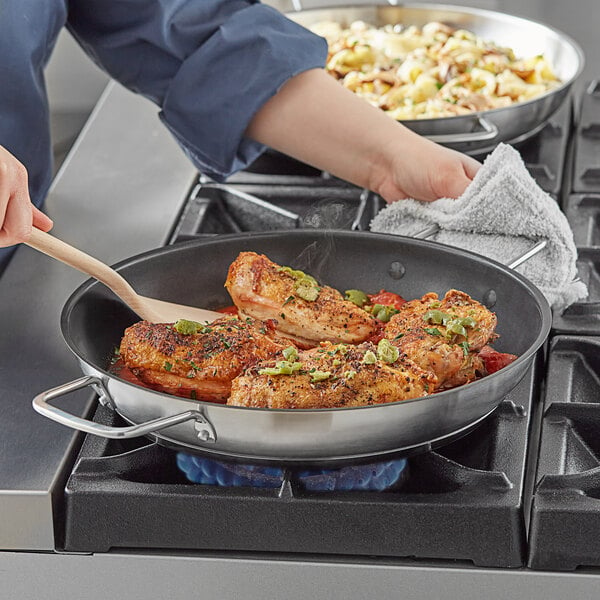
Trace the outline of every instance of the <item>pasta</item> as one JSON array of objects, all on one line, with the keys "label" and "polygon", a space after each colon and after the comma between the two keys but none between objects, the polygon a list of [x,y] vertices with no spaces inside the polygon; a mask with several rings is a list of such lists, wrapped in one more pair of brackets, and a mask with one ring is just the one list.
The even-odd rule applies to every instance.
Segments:
[{"label": "pasta", "polygon": [[311,28],[313,32],[324,37],[328,43],[329,51],[326,70],[347,88],[396,119],[401,120],[447,117],[509,106],[515,103],[527,101],[559,86],[560,82],[547,58],[542,55],[518,59],[510,48],[502,48],[464,29],[454,29],[442,23],[432,22],[421,27],[390,25],[378,28],[358,20],[345,29],[337,22],[328,21],[315,24]]}]

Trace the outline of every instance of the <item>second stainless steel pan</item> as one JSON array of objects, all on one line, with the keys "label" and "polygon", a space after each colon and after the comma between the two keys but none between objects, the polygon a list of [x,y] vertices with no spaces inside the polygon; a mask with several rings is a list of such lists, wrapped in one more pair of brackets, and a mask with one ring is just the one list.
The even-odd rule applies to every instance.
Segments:
[{"label": "second stainless steel pan", "polygon": [[[397,24],[422,26],[431,21],[437,21],[470,31],[501,46],[512,48],[517,56],[528,57],[543,54],[552,64],[556,74],[562,82],[560,86],[531,100],[506,107],[461,116],[403,121],[404,124],[418,133],[444,145],[472,154],[489,152],[500,142],[515,144],[521,142],[539,131],[565,100],[573,83],[580,74],[584,64],[584,55],[578,44],[567,35],[553,28],[531,20],[498,12],[457,6],[413,3],[394,6],[387,4],[348,4],[348,5],[316,8],[287,13],[290,18],[307,28],[318,22],[332,20],[347,26],[357,19],[378,27],[388,24]],[[295,2],[296,9],[302,8],[300,2]]]},{"label": "second stainless steel pan", "polygon": [[[64,307],[61,323],[64,338],[78,360],[86,377],[43,393],[34,400],[34,406],[40,413],[71,427],[107,437],[117,438],[148,434],[167,446],[221,458],[248,462],[328,465],[405,453],[438,445],[473,427],[492,412],[529,369],[534,356],[548,335],[551,321],[550,308],[538,289],[511,269],[477,255],[423,240],[359,232],[296,230],[290,231],[226,236],[159,249],[124,262],[117,268],[140,293],[170,301],[213,308],[232,303],[223,286],[229,265],[241,251],[262,252],[276,262],[309,272],[322,282],[341,290],[356,288],[375,293],[384,288],[411,299],[431,290],[443,295],[450,288],[462,289],[480,301],[496,297],[493,309],[497,314],[500,339],[495,345],[498,350],[516,354],[520,357],[502,370],[473,383],[422,398],[369,407],[311,410],[275,410],[235,407],[183,399],[137,386],[109,372],[110,361],[126,327],[139,319],[102,284],[91,280],[75,291]],[[122,415],[132,426],[108,428],[63,412],[50,401],[75,389],[92,384],[100,394],[100,400]]]}]

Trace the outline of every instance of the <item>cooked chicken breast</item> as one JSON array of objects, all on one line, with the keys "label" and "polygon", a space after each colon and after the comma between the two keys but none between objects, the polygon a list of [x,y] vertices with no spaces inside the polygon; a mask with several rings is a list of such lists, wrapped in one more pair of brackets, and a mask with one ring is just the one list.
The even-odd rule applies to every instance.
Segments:
[{"label": "cooked chicken breast", "polygon": [[226,404],[237,406],[282,409],[304,409],[354,407],[394,402],[423,396],[434,390],[435,376],[422,370],[410,360],[402,356],[385,339],[377,346],[368,342],[355,346],[342,344],[322,343],[319,347],[290,356],[287,352],[287,360],[271,360],[252,366],[232,382],[231,396]]},{"label": "cooked chicken breast", "polygon": [[272,319],[277,321],[276,327],[278,331],[294,339],[305,347],[313,347],[321,341],[361,343],[376,331],[377,322],[372,316],[351,302],[344,299],[340,292],[330,287],[320,285],[311,277],[301,272],[277,265],[265,256],[250,252],[244,252],[231,264],[225,286],[241,313],[261,320]]},{"label": "cooked chicken breast", "polygon": [[436,389],[445,389],[473,381],[485,373],[484,363],[477,355],[478,351],[497,336],[494,332],[497,320],[495,314],[465,293],[457,290],[449,290],[441,301],[435,293],[425,294],[422,298],[406,302],[397,314],[393,315],[384,330],[384,336],[423,369],[432,373],[437,377]]},{"label": "cooked chicken breast", "polygon": [[[452,289],[445,294],[444,298],[440,300],[435,292],[425,294],[422,298],[410,301],[401,306],[400,311],[391,318],[388,327],[399,333],[419,329],[437,329],[443,338],[449,340],[453,343],[467,342],[471,351],[478,351],[490,341],[497,337],[494,332],[497,322],[496,315],[483,305],[472,298],[464,292]],[[473,320],[462,324],[467,336],[459,334],[461,324],[456,321]]]},{"label": "cooked chicken breast", "polygon": [[170,324],[156,324],[145,321],[139,322],[126,329],[120,347],[120,354],[124,363],[141,381],[161,391],[193,399],[224,402],[229,394],[232,380],[249,366],[272,357],[291,344],[287,340],[283,343],[267,334],[272,333],[269,323],[262,323],[250,318],[242,318],[228,316],[204,326],[187,321]]}]

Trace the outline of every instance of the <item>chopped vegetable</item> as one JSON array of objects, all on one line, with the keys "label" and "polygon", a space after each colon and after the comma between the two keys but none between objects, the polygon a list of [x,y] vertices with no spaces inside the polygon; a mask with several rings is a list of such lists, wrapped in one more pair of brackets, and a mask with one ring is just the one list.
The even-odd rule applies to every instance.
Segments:
[{"label": "chopped vegetable", "polygon": [[426,312],[423,316],[423,320],[432,323],[437,324],[441,324],[445,325],[448,320],[452,319],[452,315],[449,314],[437,309],[433,309]]},{"label": "chopped vegetable", "polygon": [[294,288],[298,296],[303,299],[310,302],[315,301],[318,297],[320,290],[320,288],[314,285],[307,279],[302,279],[295,283]]},{"label": "chopped vegetable", "polygon": [[311,378],[311,382],[316,382],[323,381],[327,379],[331,376],[331,372],[329,371],[319,371],[315,370],[312,374]]},{"label": "chopped vegetable", "polygon": [[383,322],[388,322],[393,315],[398,313],[399,311],[392,307],[384,305],[379,304],[375,304],[372,308],[372,313],[375,318]]},{"label": "chopped vegetable", "polygon": [[264,368],[259,370],[258,373],[262,375],[290,375],[300,370],[303,364],[299,362],[283,361],[277,361],[275,367],[270,367]]},{"label": "chopped vegetable", "polygon": [[[300,270],[296,270],[286,266],[282,266],[278,270],[289,275],[295,279],[294,289],[298,296],[303,299],[311,302],[317,300],[320,290],[319,285],[316,279]],[[293,299],[292,295],[286,300],[285,304]]]},{"label": "chopped vegetable", "polygon": [[384,290],[382,290],[376,294],[372,294],[368,295],[369,301],[372,305],[379,304],[385,306],[389,306],[397,310],[401,308],[406,302],[401,296],[395,293]]},{"label": "chopped vegetable", "polygon": [[[435,309],[433,309],[426,312],[423,316],[423,320],[435,324],[446,326],[446,336],[450,338],[454,335],[459,335],[466,338],[468,334],[466,330],[467,327],[474,328],[478,323],[471,317],[460,317]],[[427,328],[423,329],[429,333],[433,333],[433,329]],[[436,329],[439,333],[434,335],[442,334]]]},{"label": "chopped vegetable", "polygon": [[368,297],[365,293],[360,290],[355,289],[345,290],[345,299],[362,308],[368,301]]},{"label": "chopped vegetable", "polygon": [[378,361],[376,356],[372,351],[368,350],[369,351],[366,351],[364,356],[363,359],[363,363],[366,364],[374,364]]},{"label": "chopped vegetable", "polygon": [[479,355],[482,359],[486,368],[486,371],[490,374],[500,370],[517,359],[518,357],[512,354],[499,352],[489,346],[485,346],[480,350]]},{"label": "chopped vegetable", "polygon": [[280,272],[286,273],[294,278],[298,280],[308,280],[313,286],[318,286],[316,279],[300,270],[295,270],[291,268],[286,266],[279,267]]},{"label": "chopped vegetable", "polygon": [[284,357],[287,361],[296,361],[298,358],[298,354],[297,350],[298,349],[293,346],[289,346],[282,351],[282,353]]},{"label": "chopped vegetable", "polygon": [[384,338],[379,341],[377,348],[377,357],[384,362],[388,363],[392,363],[396,361],[399,357],[399,351],[388,339]]},{"label": "chopped vegetable", "polygon": [[460,319],[454,319],[446,322],[447,333],[449,333],[464,336],[462,337],[467,337],[467,332],[465,328],[462,324]]},{"label": "chopped vegetable", "polygon": [[199,332],[204,332],[206,326],[198,322],[183,319],[179,319],[172,327],[179,333],[185,335],[190,335],[195,334]]},{"label": "chopped vegetable", "polygon": [[[442,336],[442,334],[438,328],[424,328],[423,330],[427,333],[431,335],[440,336]],[[404,335],[399,333],[397,337],[396,335],[396,338],[401,337]]]}]

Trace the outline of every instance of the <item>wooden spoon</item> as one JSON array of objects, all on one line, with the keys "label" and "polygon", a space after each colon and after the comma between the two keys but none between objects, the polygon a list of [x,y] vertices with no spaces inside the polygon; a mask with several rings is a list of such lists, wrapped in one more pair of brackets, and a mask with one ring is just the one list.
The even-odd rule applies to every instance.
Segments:
[{"label": "wooden spoon", "polygon": [[181,305],[139,295],[121,275],[107,265],[51,235],[33,227],[32,235],[26,243],[31,247],[76,269],[100,281],[110,289],[137,314],[143,319],[155,323],[171,323],[181,319],[185,319],[200,322],[212,321],[225,315],[221,313],[189,306]]}]

